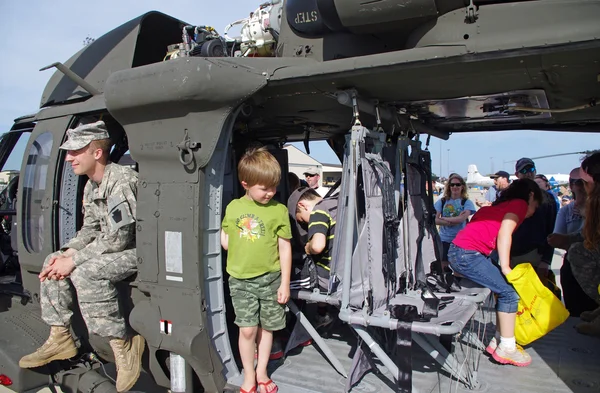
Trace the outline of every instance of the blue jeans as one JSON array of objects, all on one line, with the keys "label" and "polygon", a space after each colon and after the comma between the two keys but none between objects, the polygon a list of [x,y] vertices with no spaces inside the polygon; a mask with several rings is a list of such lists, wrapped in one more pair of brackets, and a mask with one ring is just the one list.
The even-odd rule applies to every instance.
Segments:
[{"label": "blue jeans", "polygon": [[488,288],[498,295],[496,308],[498,312],[512,313],[516,313],[518,308],[519,296],[511,285],[507,282],[497,265],[493,264],[491,259],[476,251],[468,250],[463,249],[451,243],[448,255],[448,260],[453,270],[478,284]]}]

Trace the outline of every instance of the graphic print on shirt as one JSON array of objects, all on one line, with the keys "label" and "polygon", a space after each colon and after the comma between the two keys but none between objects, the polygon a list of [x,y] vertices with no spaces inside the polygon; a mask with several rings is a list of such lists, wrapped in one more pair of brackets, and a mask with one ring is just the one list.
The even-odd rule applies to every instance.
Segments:
[{"label": "graphic print on shirt", "polygon": [[450,203],[446,202],[443,208],[443,212],[442,216],[445,217],[458,217],[462,211],[462,207],[457,208],[453,203]]},{"label": "graphic print on shirt", "polygon": [[238,230],[239,237],[253,242],[259,239],[265,235],[265,224],[260,218],[253,214],[242,214],[236,221],[236,226]]}]

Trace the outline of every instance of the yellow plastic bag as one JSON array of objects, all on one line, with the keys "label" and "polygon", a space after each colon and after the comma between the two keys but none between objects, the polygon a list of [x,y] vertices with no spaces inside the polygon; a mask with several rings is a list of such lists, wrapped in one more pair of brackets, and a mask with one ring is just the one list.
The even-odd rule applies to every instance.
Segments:
[{"label": "yellow plastic bag", "polygon": [[516,266],[506,277],[509,282],[513,285],[520,298],[518,306],[515,329],[515,337],[517,342],[521,345],[527,345],[545,335],[561,324],[569,317],[569,313],[560,300],[546,287],[540,281],[533,267],[528,263],[524,263]]}]

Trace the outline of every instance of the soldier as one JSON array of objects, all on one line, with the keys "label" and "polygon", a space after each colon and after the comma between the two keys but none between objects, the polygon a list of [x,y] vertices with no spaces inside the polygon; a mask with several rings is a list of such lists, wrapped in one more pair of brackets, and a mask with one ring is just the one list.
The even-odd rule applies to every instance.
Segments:
[{"label": "soldier", "polygon": [[117,289],[113,285],[133,274],[136,270],[135,229],[137,182],[137,173],[131,169],[109,162],[111,143],[104,121],[91,124],[82,125],[67,131],[68,139],[59,149],[67,150],[66,160],[72,167],[75,174],[88,176],[83,198],[84,222],[80,232],[57,252],[50,254],[46,259],[39,277],[41,284],[40,292],[42,317],[51,327],[50,336],[46,342],[33,353],[25,356],[19,362],[20,367],[29,368],[42,366],[56,360],[69,359],[78,353],[70,332],[71,308],[73,301],[71,285],[75,288],[81,312],[90,333],[109,338],[114,353],[118,375],[115,388],[120,392],[129,390],[140,376],[141,358],[145,344],[144,340],[139,334],[128,338],[125,321],[119,309]]}]

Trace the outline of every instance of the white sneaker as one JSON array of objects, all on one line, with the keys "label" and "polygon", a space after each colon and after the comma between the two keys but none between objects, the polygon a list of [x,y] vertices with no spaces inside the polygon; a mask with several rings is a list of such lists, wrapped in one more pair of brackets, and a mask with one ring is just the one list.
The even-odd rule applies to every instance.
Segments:
[{"label": "white sneaker", "polygon": [[491,356],[498,362],[502,364],[511,364],[520,367],[524,367],[529,365],[532,360],[529,354],[521,347],[517,345],[514,351],[509,351],[505,349],[498,345],[496,349]]}]

